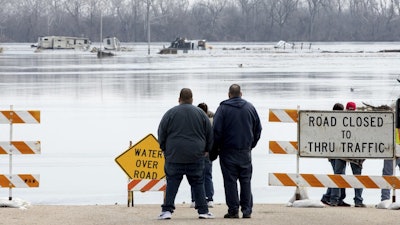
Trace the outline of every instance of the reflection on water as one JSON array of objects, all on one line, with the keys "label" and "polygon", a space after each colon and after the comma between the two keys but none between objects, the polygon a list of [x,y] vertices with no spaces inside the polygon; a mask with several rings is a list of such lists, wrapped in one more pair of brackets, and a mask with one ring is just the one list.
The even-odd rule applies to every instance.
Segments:
[{"label": "reflection on water", "polygon": [[[255,105],[262,119],[264,128],[262,139],[254,152],[255,179],[253,185],[256,202],[285,202],[293,195],[281,188],[282,197],[272,197],[268,191],[277,187],[267,187],[267,173],[284,171],[295,172],[294,159],[267,154],[267,144],[272,135],[276,138],[290,136],[295,140],[296,136],[287,131],[272,130],[267,122],[268,108],[330,109],[335,102],[355,101],[360,105],[362,101],[372,104],[390,104],[397,98],[400,84],[395,80],[399,77],[398,64],[400,55],[396,53],[376,53],[375,49],[394,49],[397,43],[385,43],[381,45],[321,44],[320,48],[365,49],[366,53],[346,53],[294,52],[278,53],[274,52],[226,51],[221,49],[227,46],[245,46],[249,43],[215,43],[212,51],[173,55],[146,55],[146,44],[135,45],[135,51],[120,53],[115,57],[99,59],[91,52],[59,51],[45,51],[41,53],[33,53],[28,44],[10,44],[0,56],[0,107],[8,110],[11,104],[18,109],[36,109],[42,111],[42,124],[35,128],[16,128],[16,138],[42,140],[42,156],[16,159],[17,166],[26,173],[37,172],[42,176],[42,186],[36,190],[18,190],[16,193],[37,203],[74,204],[125,202],[126,178],[113,159],[127,149],[129,141],[138,141],[149,133],[156,134],[159,121],[165,111],[177,104],[179,90],[184,87],[190,87],[194,93],[194,103],[206,102],[213,112],[222,100],[226,99],[229,84],[238,83],[243,87],[243,97]],[[216,189],[216,201],[223,202],[223,189],[217,161],[214,170]],[[188,201],[190,196],[187,186],[177,198],[177,202]],[[331,171],[325,159],[321,159],[318,163],[321,170]],[[366,160],[376,169],[378,175],[381,171],[381,164]],[[7,170],[6,160],[0,160],[0,170]],[[149,203],[159,203],[159,195],[155,200],[147,197]],[[312,193],[318,196],[323,190],[319,189]],[[3,134],[7,132],[7,128],[0,127]],[[152,52],[156,52],[158,47],[153,47]],[[99,180],[107,181],[96,185]]]},{"label": "reflection on water", "polygon": [[100,101],[106,101],[111,97],[112,101],[124,102],[145,98],[151,99],[167,96],[184,86],[189,86],[200,91],[201,95],[211,96],[218,93],[226,93],[220,89],[234,82],[241,83],[247,94],[261,95],[265,98],[308,98],[317,96],[323,98],[342,98],[347,96],[352,98],[379,99],[391,99],[393,83],[398,76],[396,66],[399,56],[395,54],[372,53],[368,54],[351,53],[345,54],[301,53],[295,54],[291,53],[241,54],[237,52],[218,52],[218,45],[214,45],[216,50],[212,53],[179,55],[157,55],[145,56],[136,52],[122,53],[115,57],[99,60],[92,54],[88,52],[78,52],[62,54],[67,51],[34,53],[28,48],[25,54],[7,54],[7,51],[1,55],[1,65],[0,79],[3,97],[9,98],[28,96],[58,96],[62,98],[73,98],[73,100],[98,97]]}]

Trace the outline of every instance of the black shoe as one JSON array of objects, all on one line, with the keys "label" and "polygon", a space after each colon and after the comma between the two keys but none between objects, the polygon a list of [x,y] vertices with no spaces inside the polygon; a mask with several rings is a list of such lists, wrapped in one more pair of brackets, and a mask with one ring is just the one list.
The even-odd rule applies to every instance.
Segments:
[{"label": "black shoe", "polygon": [[243,214],[243,217],[241,218],[251,218],[251,214]]},{"label": "black shoe", "polygon": [[350,207],[350,204],[349,204],[345,202],[340,202],[338,205],[338,206],[343,207]]},{"label": "black shoe", "polygon": [[321,202],[326,205],[330,205],[331,203],[330,202],[325,200],[326,199],[321,199]]},{"label": "black shoe", "polygon": [[228,213],[224,215],[224,218],[239,218],[239,216],[236,212],[236,214],[232,214]]},{"label": "black shoe", "polygon": [[359,204],[355,204],[355,208],[356,207],[366,208],[366,205],[362,203],[357,203]]},{"label": "black shoe", "polygon": [[339,203],[335,202],[330,202],[329,206],[335,207],[339,206]]}]

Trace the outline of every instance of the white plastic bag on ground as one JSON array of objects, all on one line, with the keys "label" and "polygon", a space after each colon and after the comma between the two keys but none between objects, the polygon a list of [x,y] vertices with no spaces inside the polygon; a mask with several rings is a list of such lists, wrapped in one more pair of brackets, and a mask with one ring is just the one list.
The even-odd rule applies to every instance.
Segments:
[{"label": "white plastic bag on ground", "polygon": [[375,206],[375,208],[380,209],[388,209],[391,203],[392,203],[391,200],[385,200],[383,201],[382,201]]},{"label": "white plastic bag on ground", "polygon": [[393,204],[391,200],[385,200],[383,201],[382,201],[376,205],[375,204],[375,208],[379,209],[383,209],[398,210],[400,209],[400,203],[394,202]]},{"label": "white plastic bag on ground", "polygon": [[303,199],[305,200],[297,200],[293,202],[291,206],[294,207],[304,207],[317,208],[321,208],[325,207],[324,205],[321,201],[317,200]]},{"label": "white plastic bag on ground", "polygon": [[13,198],[10,202],[10,200],[4,198],[0,198],[0,207],[18,208],[23,209],[27,209],[30,205],[30,203],[21,199],[17,198]]},{"label": "white plastic bag on ground", "polygon": [[[297,199],[298,200],[302,200],[309,199],[307,192],[307,189],[304,187],[299,187],[298,190],[299,191],[300,199]],[[296,201],[296,190],[294,194],[292,197],[289,201],[289,203],[294,203],[294,201]]]},{"label": "white plastic bag on ground", "polygon": [[395,202],[391,204],[390,205],[388,209],[393,210],[399,210],[400,208],[400,203],[396,202]]},{"label": "white plastic bag on ground", "polygon": [[[287,204],[288,207],[313,207],[320,208],[324,207],[324,204],[320,201],[314,200],[310,200],[307,193],[307,189],[304,187],[299,187],[295,192],[294,194]],[[299,198],[301,199],[296,200],[296,191],[299,195]]]}]

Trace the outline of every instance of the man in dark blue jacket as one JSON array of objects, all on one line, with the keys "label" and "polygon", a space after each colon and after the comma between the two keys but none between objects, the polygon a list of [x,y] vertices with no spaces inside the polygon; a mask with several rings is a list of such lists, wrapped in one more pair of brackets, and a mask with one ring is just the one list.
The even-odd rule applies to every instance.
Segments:
[{"label": "man in dark blue jacket", "polygon": [[209,219],[215,217],[209,212],[205,197],[204,184],[204,158],[212,148],[213,136],[211,125],[209,119],[202,109],[192,105],[193,101],[192,92],[189,88],[183,88],[180,93],[179,100],[179,105],[168,110],[164,115],[159,125],[158,132],[158,138],[160,147],[164,154],[165,160],[164,170],[166,175],[166,180],[167,184],[165,198],[159,219],[170,219],[175,208],[175,198],[184,175],[185,175],[190,185],[194,192],[195,207],[198,211],[200,219]]},{"label": "man in dark blue jacket", "polygon": [[[252,168],[251,150],[255,147],[260,138],[262,127],[257,111],[252,104],[241,98],[242,94],[240,86],[236,84],[232,84],[229,89],[229,99],[221,102],[214,116],[213,130],[214,132],[214,144],[213,151],[219,150],[220,163],[221,169],[223,175],[225,192],[226,203],[228,207],[228,212],[223,218],[239,218],[238,211],[239,213],[239,205],[243,214],[243,218],[251,218],[253,204],[253,200],[251,188]],[[237,179],[240,183],[240,199],[238,195]]]}]

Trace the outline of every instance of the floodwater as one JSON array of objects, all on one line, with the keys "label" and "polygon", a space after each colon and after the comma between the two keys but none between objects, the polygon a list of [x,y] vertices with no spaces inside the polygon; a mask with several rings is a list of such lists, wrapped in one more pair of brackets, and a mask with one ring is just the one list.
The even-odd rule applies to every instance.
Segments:
[{"label": "floodwater", "polygon": [[[194,105],[205,101],[214,112],[221,101],[227,98],[228,87],[233,83],[242,85],[243,97],[254,104],[262,120],[263,132],[258,145],[253,151],[254,162],[253,191],[255,203],[286,203],[294,193],[294,187],[277,187],[268,185],[268,172],[296,173],[296,157],[292,155],[273,155],[268,152],[268,140],[296,140],[296,124],[268,123],[268,109],[313,109],[330,110],[335,102],[355,101],[360,107],[363,102],[374,105],[393,104],[399,95],[400,84],[396,79],[400,78],[399,64],[400,53],[379,53],[380,50],[399,49],[399,43],[313,43],[311,49],[281,49],[273,49],[274,43],[210,43],[214,48],[204,51],[191,51],[174,55],[158,55],[158,50],[169,43],[152,43],[149,56],[147,43],[126,43],[134,51],[117,53],[115,57],[98,59],[94,53],[70,50],[51,50],[34,53],[29,43],[15,44],[1,44],[3,51],[0,55],[0,110],[41,110],[41,123],[35,125],[19,124],[12,127],[12,140],[41,140],[42,151],[41,155],[13,155],[12,160],[12,170],[14,174],[21,173],[40,174],[40,187],[31,189],[16,188],[12,190],[12,196],[26,200],[34,204],[127,204],[127,177],[121,168],[113,160],[128,148],[130,141],[136,143],[149,134],[157,135],[158,124],[165,111],[177,104],[179,91],[184,87],[192,88],[194,95]],[[299,172],[325,174],[332,172],[327,159],[308,159],[300,158]],[[162,192],[135,192],[135,204],[162,204]],[[215,203],[224,203],[223,186],[219,163],[214,161]],[[363,175],[381,175],[383,160],[368,159],[364,165]],[[374,204],[380,201],[380,190],[364,189],[365,204]],[[176,203],[190,202],[190,188],[185,180],[176,199]],[[0,155],[0,174],[9,174],[9,155]],[[8,141],[10,137],[10,126],[3,123],[0,127],[0,141]],[[319,199],[326,188],[308,188],[310,199]],[[348,189],[346,202],[353,203],[354,192]],[[9,196],[8,188],[1,188],[0,198]]]}]

